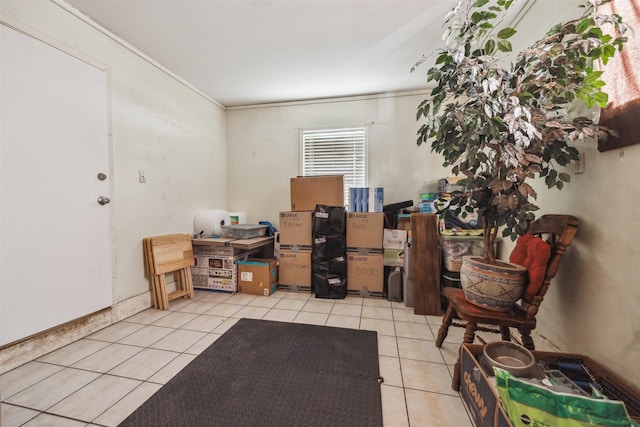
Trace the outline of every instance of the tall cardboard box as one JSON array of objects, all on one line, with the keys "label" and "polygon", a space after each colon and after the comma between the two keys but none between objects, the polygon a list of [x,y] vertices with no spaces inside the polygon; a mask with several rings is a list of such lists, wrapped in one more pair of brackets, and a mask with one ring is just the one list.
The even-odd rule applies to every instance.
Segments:
[{"label": "tall cardboard box", "polygon": [[279,255],[279,266],[278,270],[279,276],[279,284],[283,285],[303,287],[311,287],[311,250],[296,250],[281,248]]},{"label": "tall cardboard box", "polygon": [[279,217],[279,243],[283,246],[291,245],[302,246],[306,246],[310,247],[312,243],[312,211],[289,211],[287,212],[280,212]]},{"label": "tall cardboard box", "polygon": [[384,213],[364,212],[347,212],[346,233],[347,251],[359,248],[382,249],[384,224]]},{"label": "tall cardboard box", "polygon": [[343,175],[329,175],[325,176],[315,176],[291,178],[290,183],[291,207],[291,211],[313,211],[317,205],[336,206],[344,206],[344,179]]},{"label": "tall cardboard box", "polygon": [[277,279],[277,260],[273,259],[268,259],[250,258],[245,261],[237,261],[237,276],[238,292],[258,295],[269,296],[276,291]]},{"label": "tall cardboard box", "polygon": [[384,278],[383,254],[371,254],[347,253],[347,289],[354,291],[383,292]]}]

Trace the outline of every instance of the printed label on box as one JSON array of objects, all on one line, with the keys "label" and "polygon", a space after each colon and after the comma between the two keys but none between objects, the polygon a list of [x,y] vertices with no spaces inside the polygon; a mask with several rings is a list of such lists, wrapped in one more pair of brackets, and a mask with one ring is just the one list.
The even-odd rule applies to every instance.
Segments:
[{"label": "printed label on box", "polygon": [[244,271],[242,272],[241,273],[240,280],[242,281],[246,281],[248,282],[253,281],[253,274],[252,272]]}]

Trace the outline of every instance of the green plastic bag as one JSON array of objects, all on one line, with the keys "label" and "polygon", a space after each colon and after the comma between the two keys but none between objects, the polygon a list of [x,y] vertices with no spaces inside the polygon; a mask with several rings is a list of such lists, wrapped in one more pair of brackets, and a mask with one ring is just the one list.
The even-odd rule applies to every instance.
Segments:
[{"label": "green plastic bag", "polygon": [[504,408],[514,427],[584,427],[588,426],[625,427],[640,427],[638,423],[631,420],[623,402],[582,396],[573,394],[556,392],[540,385],[515,377],[505,370],[494,368],[497,388]]}]

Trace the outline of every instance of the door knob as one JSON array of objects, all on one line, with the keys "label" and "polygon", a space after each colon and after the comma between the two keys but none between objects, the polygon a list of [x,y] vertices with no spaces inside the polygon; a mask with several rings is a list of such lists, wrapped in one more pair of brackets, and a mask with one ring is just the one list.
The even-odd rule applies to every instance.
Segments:
[{"label": "door knob", "polygon": [[100,205],[105,205],[109,203],[110,203],[110,199],[108,197],[100,196],[97,200]]}]

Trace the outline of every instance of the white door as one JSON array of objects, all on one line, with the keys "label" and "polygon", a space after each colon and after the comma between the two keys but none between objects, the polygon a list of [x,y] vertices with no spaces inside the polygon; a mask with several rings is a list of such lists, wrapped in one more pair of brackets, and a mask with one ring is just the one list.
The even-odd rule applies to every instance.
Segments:
[{"label": "white door", "polygon": [[[110,197],[109,104],[107,71],[82,60],[71,54],[2,23],[0,27],[0,224],[1,259],[0,270],[0,345],[15,341],[112,305],[111,204],[99,205],[98,197]],[[99,172],[107,176],[103,181],[98,178]]]}]

